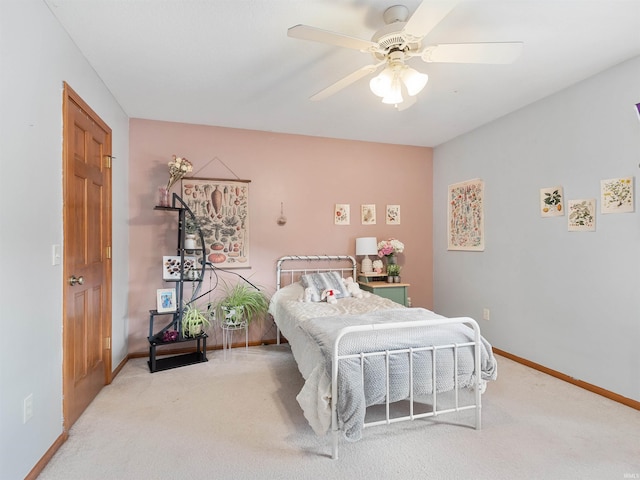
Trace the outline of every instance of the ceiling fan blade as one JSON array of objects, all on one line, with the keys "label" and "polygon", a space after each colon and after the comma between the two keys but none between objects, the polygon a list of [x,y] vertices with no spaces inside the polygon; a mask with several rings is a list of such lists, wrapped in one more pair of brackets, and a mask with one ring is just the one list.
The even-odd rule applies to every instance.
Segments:
[{"label": "ceiling fan blade", "polygon": [[474,43],[452,44],[439,44],[426,47],[421,55],[422,59],[426,62],[451,63],[501,64],[509,64],[514,62],[521,54],[523,47],[523,42],[500,42],[498,43]]},{"label": "ceiling fan blade", "polygon": [[378,44],[365,40],[304,25],[297,25],[289,28],[287,32],[288,36],[294,38],[319,42],[341,47],[363,51],[370,51],[378,49]]},{"label": "ceiling fan blade", "polygon": [[382,65],[386,63],[386,60],[374,65],[368,65],[359,69],[310,97],[310,100],[315,101],[322,100],[334,94],[365,76],[372,73]]},{"label": "ceiling fan blade", "polygon": [[404,33],[416,40],[420,40],[433,30],[436,26],[459,2],[459,0],[437,1],[424,0],[417,8],[404,27]]}]

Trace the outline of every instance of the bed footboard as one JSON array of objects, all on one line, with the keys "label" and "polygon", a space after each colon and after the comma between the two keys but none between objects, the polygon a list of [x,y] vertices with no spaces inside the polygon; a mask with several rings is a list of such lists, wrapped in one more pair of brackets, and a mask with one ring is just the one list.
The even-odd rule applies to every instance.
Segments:
[{"label": "bed footboard", "polygon": [[[332,458],[337,460],[340,432],[337,407],[338,403],[338,375],[341,361],[352,359],[359,359],[361,371],[364,367],[364,361],[366,357],[380,356],[384,358],[386,369],[386,386],[385,419],[371,422],[364,422],[364,428],[375,426],[436,416],[475,408],[475,428],[479,430],[481,426],[481,339],[480,328],[476,321],[468,317],[442,319],[395,323],[352,326],[342,329],[335,340],[333,351],[332,366],[332,390],[331,413],[332,448]],[[340,354],[340,345],[346,336],[359,332],[364,332],[376,330],[390,330],[412,328],[429,328],[455,324],[464,324],[473,329],[473,341],[443,345],[427,345],[409,348],[362,353]],[[390,384],[389,367],[393,355],[408,355],[409,359],[409,414],[404,416],[391,417],[390,413],[389,388]],[[432,365],[431,372],[433,389],[432,394],[432,411],[423,413],[414,413],[414,404],[413,375],[414,377],[413,353],[426,352],[431,356]],[[453,371],[454,393],[454,407],[439,409],[437,401],[436,374],[438,366],[438,352],[449,348],[453,353],[454,363]],[[460,406],[458,393],[460,386],[458,375],[458,355],[461,347],[472,347],[474,357],[473,376],[474,402]]]}]

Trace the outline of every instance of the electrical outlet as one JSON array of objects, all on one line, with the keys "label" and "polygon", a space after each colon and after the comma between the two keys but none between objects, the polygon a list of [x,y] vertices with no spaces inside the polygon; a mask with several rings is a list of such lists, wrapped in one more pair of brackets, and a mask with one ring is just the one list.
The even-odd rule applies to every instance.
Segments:
[{"label": "electrical outlet", "polygon": [[23,423],[27,423],[33,416],[33,394],[30,394],[24,399],[23,404]]},{"label": "electrical outlet", "polygon": [[483,311],[483,320],[489,321],[490,319],[490,312],[489,308],[484,308]]}]

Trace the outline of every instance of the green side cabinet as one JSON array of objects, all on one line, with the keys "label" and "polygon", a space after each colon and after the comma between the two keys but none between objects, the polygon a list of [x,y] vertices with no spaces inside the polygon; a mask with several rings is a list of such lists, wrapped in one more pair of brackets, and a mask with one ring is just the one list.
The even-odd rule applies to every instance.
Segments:
[{"label": "green side cabinet", "polygon": [[411,285],[407,283],[389,283],[381,281],[374,281],[370,282],[358,282],[361,289],[388,299],[405,306],[409,306],[408,297],[408,287]]}]

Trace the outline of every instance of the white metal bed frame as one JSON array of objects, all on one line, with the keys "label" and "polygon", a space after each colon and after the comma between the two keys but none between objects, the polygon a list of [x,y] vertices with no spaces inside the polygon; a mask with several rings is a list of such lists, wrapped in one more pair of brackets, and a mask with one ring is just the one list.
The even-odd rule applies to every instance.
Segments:
[{"label": "white metal bed frame", "polygon": [[[334,271],[339,272],[343,279],[351,275],[355,282],[357,278],[357,264],[354,257],[347,255],[293,255],[281,257],[277,262],[276,267],[276,290],[278,290],[283,286],[282,281],[285,275],[288,277],[287,285],[299,280],[302,275],[314,273]],[[342,267],[331,268],[309,267],[311,266],[286,269],[282,267],[283,263],[292,261],[297,262],[327,262],[350,263],[349,267],[342,266]],[[276,323],[277,340],[277,344],[280,345],[280,330]]]},{"label": "white metal bed frame", "polygon": [[[475,410],[475,430],[481,430],[481,339],[480,328],[476,321],[468,317],[458,317],[423,321],[365,325],[346,327],[339,332],[333,346],[332,369],[331,431],[332,435],[332,458],[337,460],[340,432],[337,409],[338,387],[338,373],[341,361],[356,358],[360,359],[360,370],[364,384],[364,361],[366,357],[381,356],[385,358],[386,377],[385,419],[363,423],[364,428],[430,417],[473,409]],[[348,335],[366,331],[414,328],[429,328],[455,324],[466,324],[474,330],[474,340],[470,342],[441,345],[427,345],[419,347],[340,355],[340,342]],[[350,256],[337,256],[316,255],[312,256],[282,256],[277,263],[277,290],[283,286],[281,282],[283,275],[290,275],[290,282],[296,281],[300,275],[310,272],[339,271],[344,278],[345,272],[352,273],[354,280],[357,272],[355,259]],[[409,354],[409,415],[391,417],[389,396],[390,360],[393,355],[406,355]],[[414,352],[431,352],[432,367],[431,376],[433,388],[431,396],[432,408],[429,412],[415,413],[414,406],[415,401],[413,387],[414,366],[413,362]],[[438,410],[436,377],[438,357],[437,352],[446,349],[453,350],[454,366],[454,406]],[[474,371],[473,376],[474,402],[460,406],[458,370],[458,350],[462,347],[474,347]],[[302,268],[284,269],[282,264],[288,261],[352,261],[352,266],[348,268]],[[280,333],[278,328],[278,343],[280,343]]]}]

